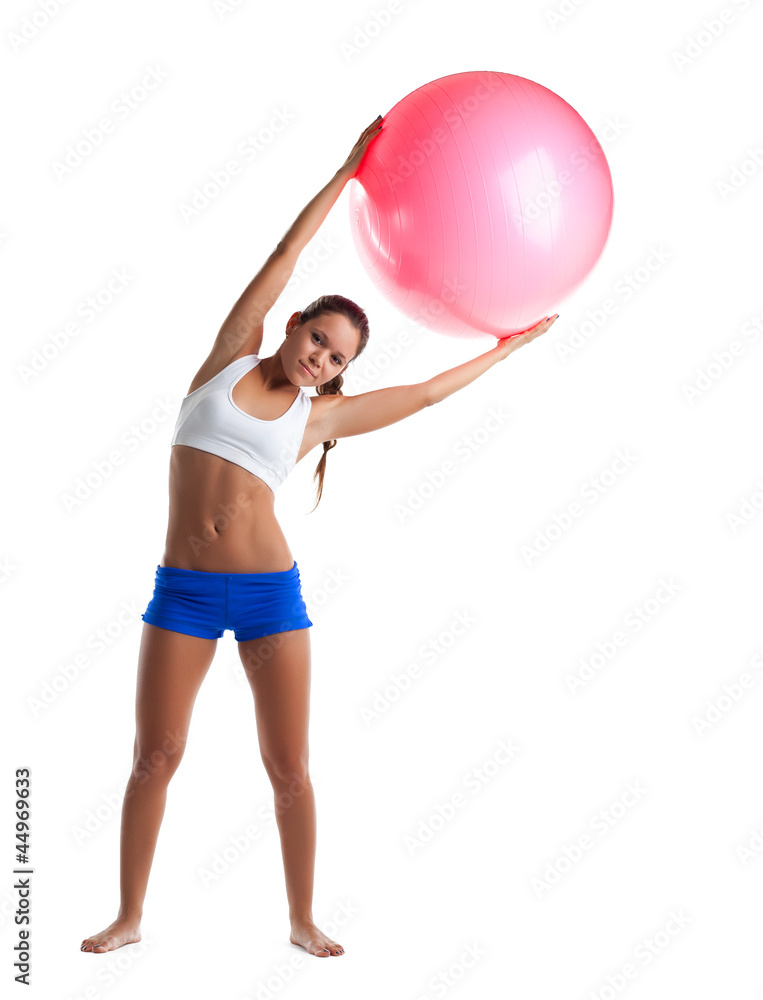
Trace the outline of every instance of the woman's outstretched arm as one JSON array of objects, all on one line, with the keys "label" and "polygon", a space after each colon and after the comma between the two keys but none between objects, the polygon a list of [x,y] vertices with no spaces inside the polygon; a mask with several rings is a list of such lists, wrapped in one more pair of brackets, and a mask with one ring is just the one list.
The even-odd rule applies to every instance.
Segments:
[{"label": "woman's outstretched arm", "polygon": [[523,345],[530,342],[543,333],[554,323],[559,314],[546,318],[528,330],[500,340],[491,350],[454,368],[437,375],[425,383],[428,390],[430,404],[438,402],[467,385],[488,370],[498,361],[503,359]]},{"label": "woman's outstretched arm", "polygon": [[557,313],[523,332],[501,340],[490,350],[458,366],[441,373],[424,382],[384,388],[352,396],[328,395],[316,397],[312,402],[321,409],[316,410],[321,441],[361,434],[382,428],[410,416],[428,406],[440,401],[473,381],[511,353],[542,334],[556,321]]}]

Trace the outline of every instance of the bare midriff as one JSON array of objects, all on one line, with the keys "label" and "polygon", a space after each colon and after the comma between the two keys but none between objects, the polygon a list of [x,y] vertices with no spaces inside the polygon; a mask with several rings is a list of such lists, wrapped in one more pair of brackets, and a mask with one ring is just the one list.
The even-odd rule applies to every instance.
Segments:
[{"label": "bare midriff", "polygon": [[265,482],[243,468],[217,456],[189,446],[176,445],[171,448],[169,486],[169,520],[164,554],[160,565],[191,570],[225,573],[262,573],[289,570],[295,561],[274,512],[274,494]]}]

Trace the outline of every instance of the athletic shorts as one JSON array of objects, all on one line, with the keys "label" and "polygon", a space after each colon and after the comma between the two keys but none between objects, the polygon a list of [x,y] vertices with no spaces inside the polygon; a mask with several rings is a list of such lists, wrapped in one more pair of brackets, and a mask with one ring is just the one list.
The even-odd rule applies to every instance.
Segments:
[{"label": "athletic shorts", "polygon": [[156,626],[194,636],[211,639],[221,638],[225,630],[233,630],[236,641],[245,641],[273,634],[312,626],[302,597],[299,572],[296,560],[290,570],[261,573],[221,573],[157,566],[153,595],[141,619]]}]

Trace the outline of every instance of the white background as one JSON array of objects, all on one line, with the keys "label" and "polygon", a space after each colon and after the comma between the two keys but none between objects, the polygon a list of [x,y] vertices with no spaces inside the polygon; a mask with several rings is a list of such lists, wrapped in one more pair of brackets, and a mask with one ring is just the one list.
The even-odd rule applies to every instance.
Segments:
[{"label": "white background", "polygon": [[[759,221],[763,198],[758,3],[455,2],[239,4],[54,1],[4,4],[2,209],[4,528],[2,532],[5,760],[0,898],[3,983],[13,983],[13,770],[33,769],[33,985],[27,997],[347,997],[698,998],[763,996],[760,831],[763,467],[759,446],[763,347],[752,323],[763,318]],[[231,305],[303,206],[333,175],[366,125],[426,81],[481,68],[527,76],[557,92],[583,116],[603,145],[614,177],[615,209],[610,239],[594,271],[565,302],[551,331],[445,401],[379,433],[341,440],[329,455],[323,501],[311,515],[316,448],[279,490],[275,509],[296,557],[312,621],[311,771],[319,810],[314,917],[346,947],[344,958],[318,961],[290,943],[278,831],[265,817],[273,794],[257,751],[254,715],[232,634],[227,632],[197,702],[185,759],[172,784],[146,901],[142,944],[104,955],[80,954],[79,943],[117,915],[120,796],[131,766],[138,639],[166,532],[169,446],[178,405]],[[346,393],[423,380],[490,348],[494,339],[460,341],[415,327],[376,292],[352,246],[346,187],[304,261],[327,239],[332,253],[291,285],[267,318],[263,355],[277,350],[288,315],[327,291],[357,300],[370,315],[369,373],[348,371]],[[294,117],[190,223],[180,207],[280,110]],[[63,179],[53,165],[154,67],[166,78]],[[59,334],[120,268],[132,278],[68,344]],[[396,513],[449,457],[458,470],[408,518]],[[122,462],[72,510],[64,497],[116,449]],[[509,417],[465,462],[453,450],[500,406]],[[620,630],[626,641],[573,694],[568,679]],[[577,500],[583,513],[561,532],[554,521]],[[218,855],[226,870],[206,887],[200,874]],[[594,478],[608,485],[593,504],[581,493]],[[628,470],[607,477],[619,451],[633,456]],[[618,307],[601,326],[592,319],[609,297]],[[417,662],[422,674],[400,695],[401,677]],[[543,534],[554,539],[533,560],[524,554]],[[369,725],[361,712],[398,694]],[[473,621],[455,640],[449,629],[459,613]],[[449,648],[431,662],[421,648],[434,641]],[[92,636],[107,629],[109,646],[95,653]],[[144,428],[137,448],[124,436],[135,424]],[[42,370],[23,375],[45,348]],[[412,343],[389,359],[406,330]],[[577,330],[583,346],[562,355]]]}]

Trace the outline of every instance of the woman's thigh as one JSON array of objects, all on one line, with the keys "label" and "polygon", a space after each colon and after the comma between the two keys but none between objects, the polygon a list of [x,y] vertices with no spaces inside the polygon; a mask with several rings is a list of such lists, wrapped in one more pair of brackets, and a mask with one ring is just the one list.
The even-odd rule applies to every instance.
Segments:
[{"label": "woman's thigh", "polygon": [[253,694],[259,744],[263,762],[270,775],[285,778],[306,774],[308,767],[308,740],[311,657],[309,628],[301,628],[238,643],[240,658]]},{"label": "woman's thigh", "polygon": [[144,622],[140,645],[136,697],[136,729],[135,750],[136,758],[142,758],[143,767],[157,767],[167,764],[177,766],[186,743],[194,703],[202,682],[212,662],[218,639],[205,639],[166,629]]}]

